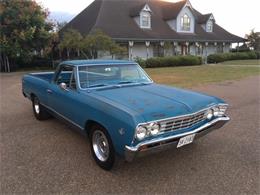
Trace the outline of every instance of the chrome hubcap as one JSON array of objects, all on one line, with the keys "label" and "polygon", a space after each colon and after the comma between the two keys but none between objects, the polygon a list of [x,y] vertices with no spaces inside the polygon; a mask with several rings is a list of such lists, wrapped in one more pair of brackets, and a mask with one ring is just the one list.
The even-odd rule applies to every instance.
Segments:
[{"label": "chrome hubcap", "polygon": [[39,114],[40,113],[40,109],[39,102],[36,98],[36,100],[34,100],[34,108],[36,113]]},{"label": "chrome hubcap", "polygon": [[96,130],[93,135],[92,138],[92,146],[95,154],[98,159],[103,162],[107,160],[109,155],[109,148],[108,141],[105,135],[102,131],[98,130]]}]

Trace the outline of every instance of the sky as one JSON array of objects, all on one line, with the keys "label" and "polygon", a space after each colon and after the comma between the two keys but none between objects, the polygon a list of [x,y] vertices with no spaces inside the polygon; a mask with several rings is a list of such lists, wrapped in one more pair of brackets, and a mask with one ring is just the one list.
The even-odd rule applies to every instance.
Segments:
[{"label": "sky", "polygon": [[[202,14],[213,13],[216,23],[224,28],[228,31],[239,36],[243,37],[253,29],[257,32],[260,32],[260,0],[190,0],[190,2],[194,8],[202,13]],[[64,15],[64,19],[70,18],[78,14],[90,4],[95,0],[35,0],[38,2],[45,8],[47,8],[51,13],[56,13],[56,18],[58,13]],[[169,1],[175,1],[173,0],[166,0]]]}]

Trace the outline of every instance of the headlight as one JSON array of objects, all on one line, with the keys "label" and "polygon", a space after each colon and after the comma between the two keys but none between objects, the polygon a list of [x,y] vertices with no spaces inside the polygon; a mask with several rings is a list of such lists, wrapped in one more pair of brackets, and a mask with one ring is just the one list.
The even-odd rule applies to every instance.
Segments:
[{"label": "headlight", "polygon": [[216,107],[212,109],[214,110],[213,114],[215,117],[219,116],[219,111],[220,111],[219,107]]},{"label": "headlight", "polygon": [[226,105],[219,105],[219,116],[224,116],[226,112],[228,106]]},{"label": "headlight", "polygon": [[212,119],[214,113],[213,109],[209,109],[206,113],[206,117],[208,120]]},{"label": "headlight", "polygon": [[160,127],[157,123],[151,123],[148,127],[148,129],[151,135],[157,135],[159,133]]},{"label": "headlight", "polygon": [[136,130],[136,137],[139,141],[140,140],[144,139],[147,133],[147,129],[145,127],[141,126],[139,126]]}]

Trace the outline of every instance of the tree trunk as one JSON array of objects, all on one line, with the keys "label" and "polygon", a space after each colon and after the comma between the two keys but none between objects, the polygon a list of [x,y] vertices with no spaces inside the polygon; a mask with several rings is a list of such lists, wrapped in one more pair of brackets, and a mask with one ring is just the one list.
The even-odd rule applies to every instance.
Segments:
[{"label": "tree trunk", "polygon": [[77,49],[77,54],[79,58],[80,55],[80,51],[81,50]]},{"label": "tree trunk", "polygon": [[70,52],[68,48],[67,50],[67,59],[71,58],[70,57]]},{"label": "tree trunk", "polygon": [[9,61],[8,56],[6,56],[7,68],[7,72],[10,72],[10,65]]},{"label": "tree trunk", "polygon": [[8,55],[7,57],[5,54],[1,54],[0,57],[0,71],[3,72],[10,72],[10,67]]}]

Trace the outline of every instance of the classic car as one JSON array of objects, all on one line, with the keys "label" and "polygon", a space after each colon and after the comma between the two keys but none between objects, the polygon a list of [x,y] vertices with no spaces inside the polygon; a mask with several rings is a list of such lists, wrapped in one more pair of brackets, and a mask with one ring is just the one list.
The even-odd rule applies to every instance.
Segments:
[{"label": "classic car", "polygon": [[231,119],[225,114],[228,106],[224,101],[219,98],[196,92],[158,84],[154,83],[141,67],[135,62],[119,60],[73,60],[63,62],[58,66],[56,72],[51,72],[33,73],[24,75],[22,79],[22,89],[23,95],[32,101],[32,106],[35,117],[39,120],[44,120],[52,116],[59,118],[71,125],[84,135],[89,137],[90,146],[93,157],[97,164],[105,170],[109,170],[113,167],[116,156],[124,157],[127,161],[131,161],[137,157],[171,148],[178,148],[191,143],[196,139],[216,129],[221,127]]}]

